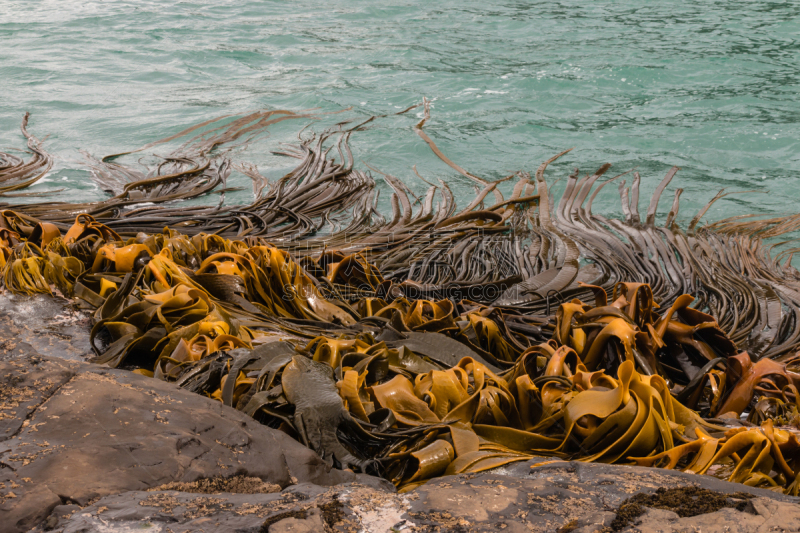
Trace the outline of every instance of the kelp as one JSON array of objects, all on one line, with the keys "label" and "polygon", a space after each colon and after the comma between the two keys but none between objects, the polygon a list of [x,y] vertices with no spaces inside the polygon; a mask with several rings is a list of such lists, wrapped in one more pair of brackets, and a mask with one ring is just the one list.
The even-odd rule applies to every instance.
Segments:
[{"label": "kelp", "polygon": [[24,189],[34,184],[47,174],[53,164],[53,158],[42,148],[42,141],[28,132],[27,127],[30,115],[26,112],[21,125],[21,132],[27,140],[27,147],[31,156],[27,161],[20,157],[10,153],[0,152],[0,197],[34,196],[42,193],[13,193],[19,190]]},{"label": "kelp", "polygon": [[[610,164],[581,179],[576,169],[557,202],[544,176],[548,165],[570,151],[553,156],[532,175],[520,171],[501,181],[516,180],[508,200],[495,183],[476,177],[450,160],[423,130],[430,113],[425,101],[423,119],[414,129],[441,160],[476,184],[476,197],[461,211],[444,181],[418,197],[398,178],[375,170],[391,191],[391,216],[378,211],[376,182],[370,173],[355,169],[349,139],[371,121],[346,121],[280,150],[300,163],[275,183],[232,155],[278,121],[311,117],[282,110],[215,119],[129,153],[190,137],[146,172],[122,165],[125,154],[87,159],[96,181],[112,197],[88,204],[44,203],[0,204],[0,264],[3,289],[20,294],[63,293],[94,317],[90,338],[96,362],[126,369],[211,397],[299,440],[332,465],[382,475],[406,491],[436,476],[480,471],[538,456],[661,467],[723,476],[733,481],[799,494],[800,450],[797,440],[800,279],[789,254],[772,256],[762,240],[796,228],[793,217],[750,224],[741,217],[698,228],[711,202],[683,229],[677,225],[680,189],[664,226],[656,226],[659,199],[678,169],[671,169],[656,190],[644,217],[638,212],[640,176],[634,172],[632,187],[619,186],[623,220],[592,214],[592,202],[601,189],[624,173],[595,186]],[[49,170],[52,162],[39,140],[27,132],[27,114],[22,128],[32,155],[29,161],[0,153],[0,182],[23,189]],[[253,180],[254,199],[250,205],[177,205],[177,201],[225,191],[233,167]]]}]

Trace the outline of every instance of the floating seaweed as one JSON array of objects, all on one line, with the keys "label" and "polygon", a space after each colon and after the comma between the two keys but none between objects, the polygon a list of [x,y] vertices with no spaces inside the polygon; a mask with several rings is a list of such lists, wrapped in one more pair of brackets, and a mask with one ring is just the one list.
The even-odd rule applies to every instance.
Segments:
[{"label": "floating seaweed", "polygon": [[[576,169],[558,201],[550,195],[544,172],[564,151],[542,164],[533,176],[520,171],[508,200],[494,183],[476,177],[449,160],[423,130],[430,109],[415,130],[444,162],[477,184],[477,196],[460,211],[447,184],[431,185],[423,197],[416,197],[400,179],[375,170],[392,190],[390,220],[379,213],[375,178],[355,168],[348,141],[367,121],[339,125],[280,150],[300,163],[287,175],[272,183],[248,163],[231,161],[232,148],[249,142],[276,121],[309,117],[284,110],[211,120],[141,149],[194,135],[147,173],[116,162],[123,154],[88,160],[95,179],[112,197],[95,203],[0,204],[0,264],[4,289],[21,294],[61,292],[94,316],[91,340],[97,362],[134,371],[216,399],[298,439],[332,465],[380,475],[406,491],[436,476],[480,471],[539,456],[673,468],[799,494],[798,387],[800,380],[800,274],[791,265],[791,251],[772,257],[763,240],[797,229],[797,217],[756,221],[738,217],[699,228],[699,222],[718,195],[683,230],[677,224],[680,188],[664,226],[655,223],[659,199],[678,169],[672,168],[657,188],[644,217],[639,214],[639,174],[634,172],[632,187],[619,186],[624,220],[609,219],[591,212],[598,191],[625,173],[596,185],[610,164],[581,179]],[[0,154],[0,196],[9,197],[40,179],[53,164],[39,140],[27,133],[27,114],[22,127],[32,158]],[[253,179],[254,201],[248,205],[179,206],[174,202],[225,190],[233,167]]]}]

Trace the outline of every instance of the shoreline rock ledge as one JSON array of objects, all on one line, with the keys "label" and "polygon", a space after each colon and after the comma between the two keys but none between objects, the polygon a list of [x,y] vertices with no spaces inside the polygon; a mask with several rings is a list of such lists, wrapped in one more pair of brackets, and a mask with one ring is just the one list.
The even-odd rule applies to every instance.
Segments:
[{"label": "shoreline rock ledge", "polygon": [[184,391],[171,384],[103,366],[36,355],[28,355],[0,362],[0,532],[26,531],[45,520],[57,505],[85,506],[100,497],[133,490],[141,491],[173,482],[192,482],[203,478],[241,476],[254,477],[282,488],[301,482],[327,486],[357,481],[378,486],[392,485],[377,478],[329,468],[317,454],[285,434],[262,425],[246,415],[200,395]]},{"label": "shoreline rock ledge", "polygon": [[[798,499],[709,477],[655,469],[563,461],[542,458],[481,473],[438,478],[406,494],[397,494],[386,480],[329,468],[315,453],[279,431],[268,428],[232,408],[166,383],[116,369],[32,353],[0,361],[0,533],[55,531],[65,533],[152,531],[157,532],[297,533],[301,532],[480,531],[581,533],[621,531],[658,532],[701,531],[705,532],[800,531],[800,507]],[[621,523],[621,504],[639,493],[659,499],[665,489],[676,491],[696,507],[688,516],[680,509],[649,508],[647,503]],[[697,489],[712,491],[722,508],[690,495]]]}]

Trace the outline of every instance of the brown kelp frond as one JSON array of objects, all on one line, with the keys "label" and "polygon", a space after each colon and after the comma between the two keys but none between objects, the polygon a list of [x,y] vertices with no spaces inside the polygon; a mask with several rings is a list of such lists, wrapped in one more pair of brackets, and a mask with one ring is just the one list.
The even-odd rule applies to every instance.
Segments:
[{"label": "brown kelp frond", "polygon": [[[0,266],[4,289],[21,294],[62,292],[94,315],[91,339],[97,362],[124,368],[212,397],[290,435],[317,451],[330,465],[381,474],[405,491],[435,476],[479,471],[541,455],[614,463],[633,463],[716,475],[797,495],[800,463],[799,423],[800,274],[791,266],[791,248],[773,256],[761,239],[792,230],[797,219],[730,219],[696,229],[707,207],[683,231],[677,223],[679,188],[664,226],[655,225],[660,199],[679,168],[670,168],[651,198],[646,212],[639,213],[641,175],[619,185],[622,219],[608,218],[591,211],[597,192],[628,172],[597,185],[610,163],[581,178],[577,168],[567,179],[564,193],[556,200],[545,174],[548,164],[570,151],[557,154],[533,173],[517,172],[495,183],[481,179],[449,160],[423,130],[430,108],[415,130],[444,162],[476,183],[476,196],[460,210],[446,182],[432,183],[418,195],[398,177],[365,165],[386,183],[392,214],[378,211],[378,190],[371,174],[356,168],[348,142],[368,121],[344,121],[279,149],[298,165],[279,180],[267,180],[254,165],[234,161],[236,151],[276,121],[308,116],[279,111],[214,119],[136,151],[191,137],[144,170],[117,163],[122,154],[89,161],[98,181],[113,195],[97,203],[3,204],[0,213]],[[253,201],[232,207],[221,201],[190,207],[175,201],[223,190],[232,166],[254,181]],[[50,168],[39,142],[24,130],[39,169]],[[0,175],[16,173],[30,162],[4,155]],[[513,179],[507,200],[497,186]]]},{"label": "brown kelp frond", "polygon": [[30,114],[26,113],[23,118],[20,130],[27,141],[27,147],[31,155],[27,162],[20,157],[8,153],[0,152],[0,196],[17,196],[30,195],[25,193],[20,193],[13,195],[8,193],[26,188],[34,184],[47,174],[53,163],[53,158],[42,148],[42,141],[29,133],[27,128]]},{"label": "brown kelp frond", "polygon": [[736,235],[740,235],[765,239],[774,238],[800,229],[800,215],[796,214],[778,217],[768,218],[759,218],[755,215],[741,215],[721,220],[704,226],[704,228],[717,233]]},{"label": "brown kelp frond", "polygon": [[[437,146],[434,142],[422,129],[425,124],[430,118],[430,101],[424,98],[424,118],[415,126],[414,130],[429,146],[434,153],[446,164],[455,170],[460,174],[484,186],[489,184],[489,182],[467,171],[448,158]],[[502,202],[503,198],[499,190],[495,189],[491,192],[493,192],[498,203]]]}]

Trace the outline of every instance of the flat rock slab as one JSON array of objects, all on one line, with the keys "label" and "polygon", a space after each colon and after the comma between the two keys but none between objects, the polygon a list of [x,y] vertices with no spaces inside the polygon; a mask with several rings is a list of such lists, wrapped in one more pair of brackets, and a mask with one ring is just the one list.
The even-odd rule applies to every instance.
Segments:
[{"label": "flat rock slab", "polygon": [[205,397],[182,390],[173,385],[122,370],[54,358],[26,355],[0,362],[0,531],[7,532],[25,531],[44,520],[56,506],[74,504],[85,506],[98,497],[130,491],[140,491],[172,482],[187,482],[218,476],[246,475],[283,487],[300,482],[331,485],[359,480],[381,486],[384,481],[328,468],[318,455],[283,433],[266,427],[237,411]]},{"label": "flat rock slab", "polygon": [[0,360],[27,355],[37,354],[79,361],[85,361],[94,355],[90,343],[91,319],[89,315],[76,310],[69,300],[59,297],[46,295],[24,296],[2,292],[0,296]]},{"label": "flat rock slab", "polygon": [[623,533],[675,533],[694,532],[717,533],[768,533],[800,531],[800,513],[797,505],[764,498],[758,498],[751,501],[751,512],[741,512],[728,508],[711,513],[690,517],[680,518],[676,513],[659,509],[649,510],[633,525],[622,530]]},{"label": "flat rock slab", "polygon": [[373,488],[355,484],[341,485],[335,488],[326,488],[311,484],[298,484],[275,494],[199,494],[171,491],[129,492],[104,498],[93,505],[79,510],[67,508],[56,509],[55,520],[49,521],[55,531],[74,533],[99,530],[105,527],[109,531],[141,530],[147,525],[147,531],[180,533],[197,532],[231,533],[260,530],[265,522],[277,523],[289,518],[301,523],[313,515],[318,528],[313,531],[324,531],[325,517],[338,516],[344,507],[338,503],[338,495],[363,495],[377,493]]},{"label": "flat rock slab", "polygon": [[588,533],[602,530],[611,524],[621,503],[635,494],[655,492],[659,488],[698,486],[726,494],[745,492],[792,509],[800,519],[800,506],[795,503],[799,499],[712,478],[659,469],[539,459],[515,464],[482,474],[447,477],[434,480],[410,493],[415,497],[406,515],[420,531],[436,531],[436,527],[465,528],[469,531],[548,532],[563,531]]},{"label": "flat rock slab", "polygon": [[699,531],[708,533],[800,531],[800,507],[795,498],[706,477],[635,467],[552,461],[544,464],[532,461],[485,473],[453,476],[436,479],[406,494],[377,491],[370,487],[354,484],[326,488],[307,484],[292,486],[273,494],[192,494],[174,491],[132,492],[106,497],[83,509],[58,508],[62,514],[49,519],[54,531],[69,533],[93,531],[124,532],[145,530],[162,533],[207,532],[231,533],[368,532],[488,532],[607,533],[621,502],[638,493],[653,493],[659,488],[699,486],[725,494],[746,492],[753,495],[745,511],[726,509],[695,517],[681,518],[671,511],[649,510],[621,531],[656,533]]}]

